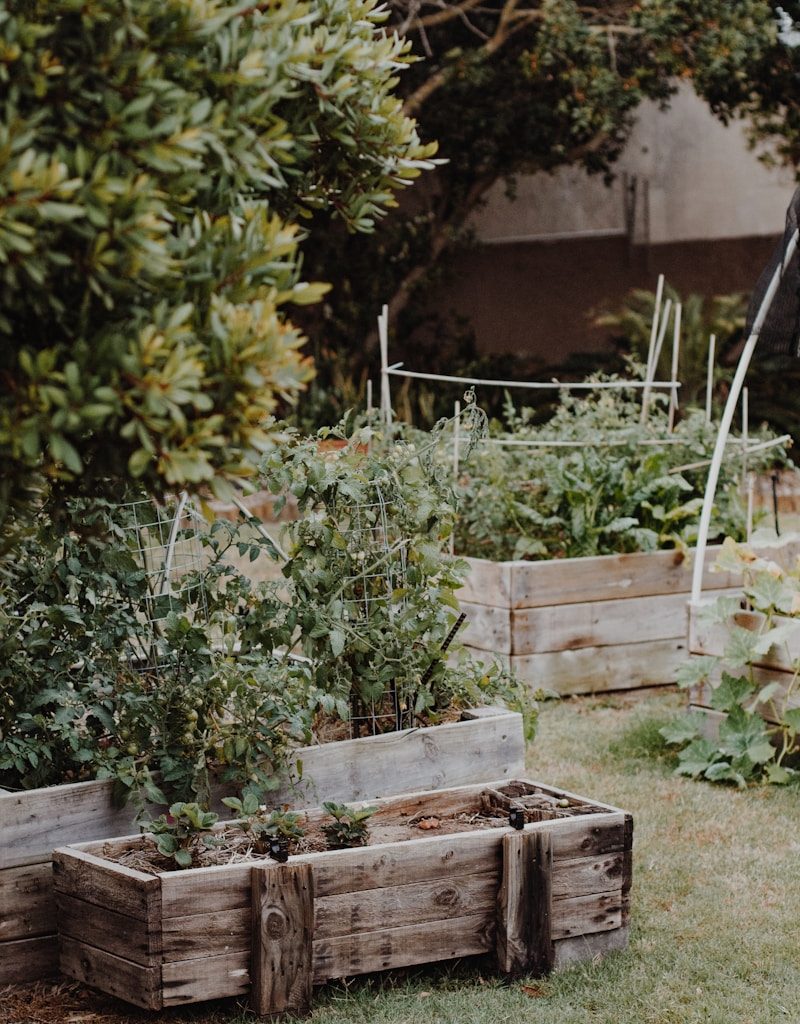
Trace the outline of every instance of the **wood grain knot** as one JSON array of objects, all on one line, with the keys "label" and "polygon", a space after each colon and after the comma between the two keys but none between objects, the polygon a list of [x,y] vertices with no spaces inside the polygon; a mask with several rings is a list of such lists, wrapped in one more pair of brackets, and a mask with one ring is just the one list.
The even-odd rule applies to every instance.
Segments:
[{"label": "wood grain knot", "polygon": [[288,929],[288,922],[285,914],[277,908],[272,908],[264,915],[263,922],[263,927],[264,933],[269,939],[276,940],[282,938],[286,933]]},{"label": "wood grain knot", "polygon": [[436,892],[433,900],[436,905],[441,907],[452,908],[456,907],[460,901],[460,894],[457,888],[452,885],[448,885]]}]

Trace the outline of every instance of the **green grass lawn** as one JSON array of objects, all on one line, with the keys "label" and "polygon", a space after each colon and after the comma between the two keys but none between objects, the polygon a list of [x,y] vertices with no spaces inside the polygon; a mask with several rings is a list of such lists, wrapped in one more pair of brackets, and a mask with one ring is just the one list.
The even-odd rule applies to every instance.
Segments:
[{"label": "green grass lawn", "polygon": [[[528,756],[528,775],[630,810],[635,818],[634,873],[631,944],[627,951],[541,980],[502,981],[494,972],[490,958],[364,978],[316,990],[312,1024],[403,1024],[420,1021],[482,1024],[523,1021],[527,1024],[768,1024],[800,1022],[800,791],[762,788],[743,792],[675,777],[656,730],[681,702],[680,695],[661,693],[636,698],[572,699],[543,707],[539,735]],[[254,1019],[229,1003],[159,1015],[158,1020],[191,1020],[205,1024],[243,1024]],[[120,1017],[121,1004],[94,1004],[82,997],[81,1011],[98,1013],[91,1021],[154,1020],[149,1014]],[[0,1021],[58,1020],[49,1015],[4,1018],[0,1008]]]}]

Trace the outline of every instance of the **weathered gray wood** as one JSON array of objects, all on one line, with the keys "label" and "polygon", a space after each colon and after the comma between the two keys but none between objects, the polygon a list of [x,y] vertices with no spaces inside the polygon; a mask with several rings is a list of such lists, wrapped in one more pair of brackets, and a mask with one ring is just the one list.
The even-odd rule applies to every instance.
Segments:
[{"label": "weathered gray wood", "polygon": [[622,898],[621,889],[611,892],[606,892],[554,900],[552,906],[552,936],[555,940],[617,929],[622,926]]},{"label": "weathered gray wood", "polygon": [[314,984],[321,984],[329,979],[485,953],[493,948],[495,931],[494,908],[488,913],[395,928],[388,928],[382,931],[353,934],[314,942]]},{"label": "weathered gray wood", "polygon": [[161,925],[156,913],[152,922],[126,915],[72,896],[62,892],[56,892],[58,934],[81,940],[90,939],[92,944],[122,958],[144,966],[154,966],[161,963]]},{"label": "weathered gray wood", "polygon": [[6,985],[26,983],[32,979],[36,980],[54,977],[58,972],[58,943],[55,933],[33,938],[11,940],[0,943],[0,988]]},{"label": "weathered gray wood", "polygon": [[59,936],[59,965],[62,974],[113,995],[148,1010],[157,1010],[162,1008],[161,989],[161,972],[159,968],[143,966],[68,936]]},{"label": "weathered gray wood", "polygon": [[508,712],[478,720],[457,722],[304,748],[295,755],[303,763],[303,779],[293,786],[283,787],[270,797],[277,804],[291,802],[299,806],[317,804],[327,800],[342,801],[364,800],[405,792],[438,789],[479,782],[487,778],[512,778],[524,771],[524,739],[521,715]]},{"label": "weathered gray wood", "polygon": [[207,1000],[242,996],[248,993],[250,986],[250,966],[251,954],[249,950],[166,963],[162,967],[163,1006],[168,1007]]},{"label": "weathered gray wood", "polygon": [[[790,688],[794,675],[783,671],[755,666],[751,669],[754,683],[760,688],[772,683],[777,683],[780,689],[770,703],[758,705],[759,714],[768,722],[776,723],[786,710],[800,707],[800,690],[795,686]],[[709,681],[689,688],[689,702],[695,706],[710,709],[713,686]],[[715,679],[719,676],[719,670],[713,674]]]},{"label": "weathered gray wood", "polygon": [[503,871],[497,906],[497,942],[496,949],[499,968],[506,973],[530,973],[541,975],[551,971],[553,959],[552,920],[552,878],[553,858],[549,832],[544,829],[506,834],[503,839]]},{"label": "weathered gray wood", "polygon": [[[728,625],[719,623],[712,624],[705,619],[701,612],[706,602],[701,605],[691,606],[689,616],[689,649],[691,654],[724,656],[729,634]],[[777,615],[772,622],[775,626],[793,622],[797,628],[795,634],[779,646],[773,647],[753,663],[776,671],[793,672],[793,665],[800,657],[800,620]],[[731,617],[730,624],[759,633],[765,631],[766,617],[760,612],[740,610]]]},{"label": "weathered gray wood", "polygon": [[129,917],[152,922],[159,920],[161,913],[161,883],[158,877],[142,873],[74,848],[55,851],[53,855],[53,876],[55,890],[100,906]]},{"label": "weathered gray wood", "polygon": [[469,603],[501,607],[509,607],[512,598],[511,581],[512,562],[494,562],[489,560],[476,558],[465,558],[470,567],[470,572],[463,585],[457,593],[459,600]]},{"label": "weathered gray wood", "polygon": [[260,865],[252,868],[252,947],[250,976],[251,986],[250,1005],[259,1016],[287,1012],[302,1013],[310,1009],[312,994],[312,939],[314,927],[314,889],[312,869],[307,864],[288,864],[282,865]]},{"label": "weathered gray wood", "polygon": [[135,829],[134,812],[130,807],[121,809],[114,808],[111,799],[112,784],[107,781],[70,784],[16,793],[0,793],[0,869],[49,860],[52,849],[72,843],[130,834]]},{"label": "weathered gray wood", "polygon": [[[251,945],[251,910],[250,905],[208,913],[201,898],[193,903],[183,907],[185,916],[162,918],[163,962],[169,963],[201,957],[211,957],[237,952],[248,952]],[[237,891],[233,902],[239,902],[239,895]]]},{"label": "weathered gray wood", "polygon": [[548,829],[542,829],[533,832],[531,880],[532,888],[529,903],[530,925],[530,969],[533,974],[541,976],[551,971],[554,963],[553,930],[554,920],[552,888],[553,866],[553,833]]},{"label": "weathered gray wood", "polygon": [[593,961],[597,958],[602,958],[610,953],[624,950],[628,946],[629,927],[621,927],[614,930],[558,940],[554,942],[554,970],[558,971],[580,963]]},{"label": "weathered gray wood", "polygon": [[674,684],[676,670],[686,661],[686,642],[683,638],[642,643],[631,643],[617,646],[593,647],[540,654],[511,656],[510,665],[520,678],[534,688],[544,687],[563,695],[578,693],[596,693],[649,686]]},{"label": "weathered gray wood", "polygon": [[499,653],[510,654],[513,649],[513,629],[510,609],[506,606],[500,607],[466,601],[462,599],[459,603],[462,611],[467,615],[465,624],[458,637],[459,641],[473,648]]},{"label": "weathered gray wood", "polygon": [[629,922],[632,884],[633,880],[633,846],[634,824],[632,815],[626,813],[625,820],[625,848],[623,856],[621,893],[622,899],[622,926],[626,927]]},{"label": "weathered gray wood", "polygon": [[623,875],[624,853],[620,852],[603,856],[599,858],[585,858],[573,860],[557,860],[553,869],[553,896],[557,899],[562,897],[588,895],[592,893],[607,892],[619,889]]},{"label": "weathered gray wood", "polygon": [[2,962],[2,942],[14,939],[32,938],[53,933],[53,917],[51,900],[52,888],[52,869],[49,862],[8,869],[0,872],[0,962]]},{"label": "weathered gray wood", "polygon": [[317,898],[315,902],[315,940],[335,938],[346,934],[385,930],[388,921],[395,927],[432,922],[465,915],[490,914],[495,906],[498,880],[496,872],[455,876],[433,881],[378,888]]}]

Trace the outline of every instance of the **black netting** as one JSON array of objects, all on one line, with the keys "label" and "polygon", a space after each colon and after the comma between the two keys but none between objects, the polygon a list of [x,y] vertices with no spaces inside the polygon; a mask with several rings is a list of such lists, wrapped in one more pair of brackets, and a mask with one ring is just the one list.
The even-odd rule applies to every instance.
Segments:
[{"label": "black netting", "polygon": [[[800,356],[800,264],[797,249],[784,267],[782,279],[759,334],[758,350],[770,354]],[[784,262],[787,247],[800,222],[800,187],[795,192],[787,211],[785,232],[782,240],[776,248],[767,266],[759,278],[751,300],[747,315],[746,336],[749,337],[762,302],[775,272]]]}]

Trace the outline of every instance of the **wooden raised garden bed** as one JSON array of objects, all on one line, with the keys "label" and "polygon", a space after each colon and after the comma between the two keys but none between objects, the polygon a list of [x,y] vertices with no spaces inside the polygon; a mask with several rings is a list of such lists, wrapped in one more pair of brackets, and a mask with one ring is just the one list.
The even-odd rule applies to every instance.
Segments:
[{"label": "wooden raised garden bed", "polygon": [[[676,670],[686,657],[686,611],[691,589],[692,560],[676,549],[661,551],[558,560],[494,562],[470,557],[471,574],[458,596],[469,619],[461,640],[476,651],[502,656],[525,682],[567,695],[673,684]],[[741,576],[710,572],[720,548],[708,548],[703,587],[713,595],[730,592],[741,586]],[[800,543],[758,552],[780,561],[794,558],[800,551]]]},{"label": "wooden raised garden bed", "polygon": [[[63,848],[53,855],[59,913],[61,972],[148,1009],[248,994],[258,1013],[308,1010],[313,986],[334,978],[496,951],[500,971],[540,973],[626,945],[632,865],[632,818],[624,812],[545,785],[504,779],[490,783],[382,799],[372,820],[369,847],[299,854],[283,864],[257,859],[183,870],[140,870],[108,859],[139,857],[152,843],[144,837]],[[306,829],[321,822],[326,812],[318,809],[305,812]],[[520,831],[509,826],[509,811],[523,812]]]},{"label": "wooden raised garden bed", "polygon": [[[488,778],[513,778],[524,769],[524,740],[521,716],[495,707],[466,712],[459,722],[298,749],[293,760],[302,762],[302,783],[286,784],[272,796],[275,804],[288,803],[303,807],[326,798],[342,802],[395,794],[406,788],[429,789],[465,784]],[[135,830],[132,808],[116,809],[111,802],[111,782],[86,782],[15,793],[0,792],[0,985],[33,981],[56,973],[57,953],[52,892],[51,854],[54,848],[76,842],[127,835]],[[318,793],[317,779],[325,790]]]}]

